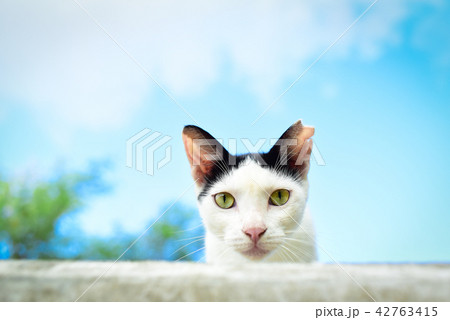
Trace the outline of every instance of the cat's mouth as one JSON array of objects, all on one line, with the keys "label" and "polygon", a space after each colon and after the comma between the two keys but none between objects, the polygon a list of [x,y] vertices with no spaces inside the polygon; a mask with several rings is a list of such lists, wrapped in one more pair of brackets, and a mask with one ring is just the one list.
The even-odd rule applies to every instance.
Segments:
[{"label": "cat's mouth", "polygon": [[263,249],[257,246],[254,246],[254,247],[246,251],[241,252],[246,256],[255,259],[261,258],[268,254],[271,251]]}]

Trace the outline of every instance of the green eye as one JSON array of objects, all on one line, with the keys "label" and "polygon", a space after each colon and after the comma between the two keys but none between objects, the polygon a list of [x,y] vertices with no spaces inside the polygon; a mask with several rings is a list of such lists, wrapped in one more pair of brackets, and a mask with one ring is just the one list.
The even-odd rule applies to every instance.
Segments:
[{"label": "green eye", "polygon": [[271,195],[268,202],[272,205],[279,206],[284,205],[288,201],[290,197],[290,193],[288,190],[284,189],[281,189],[274,191]]},{"label": "green eye", "polygon": [[224,209],[228,209],[232,207],[233,206],[235,201],[234,197],[230,194],[226,192],[222,192],[224,193],[219,193],[215,195],[215,201],[218,206]]}]

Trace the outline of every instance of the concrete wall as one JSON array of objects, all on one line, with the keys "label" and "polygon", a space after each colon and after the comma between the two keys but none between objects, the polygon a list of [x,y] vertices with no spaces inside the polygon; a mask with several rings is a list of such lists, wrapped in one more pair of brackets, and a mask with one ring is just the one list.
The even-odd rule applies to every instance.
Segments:
[{"label": "concrete wall", "polygon": [[102,273],[106,274],[81,297],[80,301],[373,301],[369,296],[355,281],[359,283],[376,301],[450,301],[450,265],[344,265],[345,272],[338,265],[308,264],[255,264],[243,266],[216,266],[192,263],[146,262],[118,262],[111,267],[112,262],[10,261],[1,261],[0,266],[0,301],[75,301]]}]

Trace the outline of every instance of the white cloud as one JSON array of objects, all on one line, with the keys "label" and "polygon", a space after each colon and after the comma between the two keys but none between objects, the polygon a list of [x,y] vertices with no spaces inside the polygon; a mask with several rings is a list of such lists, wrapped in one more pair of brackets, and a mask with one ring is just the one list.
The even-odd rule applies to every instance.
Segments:
[{"label": "white cloud", "polygon": [[[233,79],[250,89],[261,99],[273,99],[281,88],[282,82],[293,79],[356,18],[370,4],[368,0],[272,1],[245,2],[239,1],[136,1],[132,2],[99,0],[94,2],[82,1],[88,11],[100,21],[104,27],[176,97],[199,96],[224,74],[223,68],[230,66]],[[140,107],[151,90],[159,90],[144,74],[87,16],[74,2],[53,0],[35,1],[16,0],[0,4],[0,37],[3,48],[0,52],[0,86],[2,94],[22,102],[46,118],[51,117],[63,126],[97,129],[116,128],[128,122]],[[400,40],[396,27],[407,15],[405,1],[379,2],[333,50],[334,57],[345,58],[359,51],[359,57],[374,59],[380,55],[386,45]]]}]

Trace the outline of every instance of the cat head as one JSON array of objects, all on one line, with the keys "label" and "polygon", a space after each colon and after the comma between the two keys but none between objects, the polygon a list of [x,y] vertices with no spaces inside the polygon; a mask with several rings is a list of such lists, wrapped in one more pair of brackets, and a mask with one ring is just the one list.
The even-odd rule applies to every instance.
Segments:
[{"label": "cat head", "polygon": [[294,230],[298,229],[302,219],[308,193],[307,175],[309,168],[314,128],[306,126],[299,120],[287,130],[267,153],[256,153],[240,155],[232,155],[209,133],[196,126],[185,126],[182,136],[185,148],[197,189],[198,205],[207,233],[221,245],[222,249],[232,250],[251,260],[261,259],[273,253]]}]

